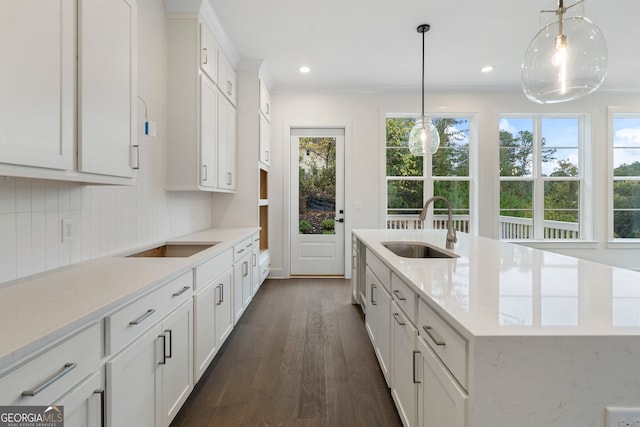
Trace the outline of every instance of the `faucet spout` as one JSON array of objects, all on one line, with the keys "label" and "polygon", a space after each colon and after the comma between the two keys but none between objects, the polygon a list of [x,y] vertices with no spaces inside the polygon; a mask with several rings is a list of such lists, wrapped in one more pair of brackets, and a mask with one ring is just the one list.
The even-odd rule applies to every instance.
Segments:
[{"label": "faucet spout", "polygon": [[453,227],[452,216],[452,208],[450,202],[445,197],[439,196],[433,196],[426,201],[422,210],[419,217],[421,221],[424,221],[427,215],[428,206],[435,200],[439,200],[443,201],[447,205],[448,211],[447,227],[446,248],[449,249],[453,249],[454,245],[457,241],[456,231]]}]

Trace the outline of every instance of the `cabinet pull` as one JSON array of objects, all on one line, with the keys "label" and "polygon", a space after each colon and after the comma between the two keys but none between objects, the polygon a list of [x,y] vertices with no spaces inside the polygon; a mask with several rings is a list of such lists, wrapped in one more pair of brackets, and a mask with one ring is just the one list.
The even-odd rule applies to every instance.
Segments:
[{"label": "cabinet pull", "polygon": [[[158,337],[162,339],[162,361],[158,362],[158,365],[165,365],[166,363],[166,336],[167,335],[163,334]],[[157,345],[156,347],[156,352],[157,350]]]},{"label": "cabinet pull", "polygon": [[225,175],[227,175],[227,185],[232,185],[233,180],[232,179],[232,173],[229,172]]},{"label": "cabinet pull", "polygon": [[422,382],[418,379],[416,379],[417,368],[416,361],[417,360],[416,355],[420,355],[421,353],[418,351],[413,351],[413,371],[412,376],[413,382],[414,384],[418,384]]},{"label": "cabinet pull", "polygon": [[244,261],[243,264],[243,277],[244,277],[248,276],[249,272],[248,263],[248,261]]},{"label": "cabinet pull", "polygon": [[230,97],[233,93],[233,83],[231,81],[227,81],[227,92]]},{"label": "cabinet pull", "polygon": [[377,287],[375,284],[371,284],[371,294],[370,298],[372,305],[377,305],[377,301],[374,300],[374,291]]},{"label": "cabinet pull", "polygon": [[267,150],[265,150],[266,156],[266,160],[268,163],[269,159],[269,151]]},{"label": "cabinet pull", "polygon": [[156,312],[156,310],[154,309],[149,309],[142,315],[138,318],[129,322],[130,325],[137,325],[139,324]]},{"label": "cabinet pull", "polygon": [[257,258],[256,254],[252,254],[252,266],[257,266]]},{"label": "cabinet pull", "polygon": [[266,114],[270,114],[270,103],[267,102],[266,105]]},{"label": "cabinet pull", "polygon": [[105,427],[105,393],[104,389],[97,389],[93,391],[94,395],[99,395],[100,399],[100,419],[99,417],[101,427]]},{"label": "cabinet pull", "polygon": [[204,48],[202,49],[203,53],[203,64],[206,65],[208,64],[208,59],[207,48]]},{"label": "cabinet pull", "polygon": [[399,313],[393,313],[393,316],[397,323],[401,326],[403,326],[407,324],[399,320]]},{"label": "cabinet pull", "polygon": [[403,301],[407,300],[406,299],[401,293],[400,290],[394,290],[393,292],[396,296],[398,300]]},{"label": "cabinet pull", "polygon": [[132,157],[133,157],[132,165],[132,169],[137,170],[141,169],[140,168],[140,154],[139,145],[133,145],[132,148],[134,153]]},{"label": "cabinet pull", "polygon": [[218,289],[219,289],[219,295],[218,300],[216,303],[216,305],[221,305],[223,301],[223,286],[224,285],[220,284],[215,288]]},{"label": "cabinet pull", "polygon": [[432,327],[428,326],[423,326],[423,329],[427,334],[434,342],[437,346],[445,346],[446,342],[438,335],[433,331]]},{"label": "cabinet pull", "polygon": [[[168,329],[164,332],[165,337],[168,332],[169,340],[169,352],[167,356],[166,353],[166,348],[164,349],[165,353],[165,358],[167,359],[172,358],[172,330]],[[166,342],[165,340],[165,344],[166,346]]]},{"label": "cabinet pull", "polygon": [[64,367],[59,372],[43,382],[41,385],[32,390],[26,390],[21,393],[22,396],[31,397],[35,396],[69,373],[70,372],[77,367],[77,363],[65,363]]},{"label": "cabinet pull", "polygon": [[203,173],[203,181],[207,181],[208,179],[208,174],[207,165],[203,165],[202,167]]},{"label": "cabinet pull", "polygon": [[178,291],[173,293],[172,296],[175,297],[182,295],[184,293],[190,289],[190,287],[189,286],[185,286],[180,290]]}]

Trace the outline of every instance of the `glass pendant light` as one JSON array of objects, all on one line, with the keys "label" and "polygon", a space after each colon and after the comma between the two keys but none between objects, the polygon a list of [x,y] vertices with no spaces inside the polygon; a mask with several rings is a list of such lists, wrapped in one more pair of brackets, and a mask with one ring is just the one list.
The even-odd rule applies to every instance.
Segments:
[{"label": "glass pendant light", "polygon": [[434,154],[438,150],[440,142],[439,134],[436,128],[431,121],[425,116],[424,109],[424,79],[425,57],[425,33],[430,30],[430,24],[423,24],[417,27],[417,32],[422,34],[422,105],[421,116],[416,121],[410,132],[408,144],[410,152],[414,155],[418,156],[422,156],[426,153]]},{"label": "glass pendant light", "polygon": [[558,8],[554,10],[543,10],[542,13],[555,13],[558,19],[543,27],[531,42],[525,54],[522,66],[522,84],[525,95],[531,101],[543,104],[570,101],[592,93],[603,83],[607,70],[607,49],[603,34],[597,26],[584,16],[576,16],[566,17],[567,10],[585,1],[581,0],[565,8],[563,0],[558,0]]}]

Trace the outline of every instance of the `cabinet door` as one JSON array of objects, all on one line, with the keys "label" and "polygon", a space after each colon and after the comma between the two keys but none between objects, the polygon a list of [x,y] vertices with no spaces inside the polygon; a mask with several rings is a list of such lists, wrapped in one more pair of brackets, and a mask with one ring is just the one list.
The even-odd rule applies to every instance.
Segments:
[{"label": "cabinet door", "polygon": [[261,78],[259,81],[260,90],[259,88],[260,110],[268,122],[271,120],[271,96],[263,80]]},{"label": "cabinet door", "polygon": [[162,361],[162,350],[159,346],[162,340],[158,338],[163,331],[159,323],[106,364],[107,386],[107,418],[111,427],[131,426],[142,427],[155,427],[156,421],[156,403],[155,398],[159,384],[156,383],[156,365]]},{"label": "cabinet door", "polygon": [[260,279],[260,275],[259,254],[260,256],[259,243],[260,243],[259,238],[255,238],[253,243],[253,247],[251,255],[251,296],[253,297],[257,292],[261,283]]},{"label": "cabinet door", "polygon": [[270,165],[271,135],[270,130],[270,126],[266,119],[260,114],[259,125],[259,135],[260,157],[259,161],[268,167]]},{"label": "cabinet door", "polygon": [[0,161],[4,163],[58,169],[74,169],[74,119],[75,15],[75,0],[46,1],[36,0],[0,1],[0,57],[2,61],[0,68]]},{"label": "cabinet door", "polygon": [[78,144],[78,169],[83,172],[124,177],[134,177],[134,168],[139,166],[138,153],[132,151],[136,145],[137,50],[137,17],[136,2],[132,0],[79,0],[79,18],[78,117],[79,121]]},{"label": "cabinet door", "polygon": [[192,350],[192,301],[187,301],[164,319],[162,323],[162,331],[161,338],[164,355],[159,365],[158,374],[161,378],[161,392],[158,396],[157,405],[162,412],[160,418],[162,426],[168,426],[188,397],[193,387]]},{"label": "cabinet door", "polygon": [[250,259],[250,253],[248,253],[234,263],[234,290],[233,294],[234,296],[233,300],[234,314],[234,324],[236,324],[240,318],[246,307],[245,301],[246,301],[245,297],[246,293],[245,289],[247,285],[247,279],[251,280],[248,267]]},{"label": "cabinet door", "polygon": [[200,46],[201,50],[200,55],[200,66],[203,72],[215,83],[217,83],[218,75],[218,46],[216,40],[204,24],[200,23]]},{"label": "cabinet door", "polygon": [[215,85],[205,76],[201,76],[200,95],[200,186],[212,188],[217,187],[218,169],[217,149],[218,145],[218,91]]},{"label": "cabinet door", "polygon": [[393,354],[392,359],[392,396],[396,404],[396,407],[405,427],[417,426],[417,395],[416,358],[415,348],[416,344],[417,330],[410,322],[394,301],[392,304],[393,343],[392,350]]},{"label": "cabinet door", "polygon": [[218,61],[218,86],[226,98],[230,101],[232,105],[236,106],[237,86],[237,78],[236,73],[232,65],[225,55],[221,52],[219,52]]},{"label": "cabinet door", "polygon": [[196,294],[194,296],[194,381],[198,381],[213,359],[218,349],[215,330],[216,326],[215,320],[216,316],[215,310],[219,300],[217,281],[212,281]]},{"label": "cabinet door", "polygon": [[233,328],[233,314],[234,314],[232,305],[233,277],[233,272],[231,268],[228,268],[216,281],[217,299],[215,311],[215,335],[218,348],[220,348],[231,332]]},{"label": "cabinet door", "polygon": [[218,113],[218,188],[231,191],[235,190],[236,186],[236,116],[235,107],[223,96],[219,96]]},{"label": "cabinet door", "polygon": [[381,287],[372,272],[367,267],[366,274],[366,298],[365,327],[375,350],[376,345],[378,321],[378,306],[377,297],[380,291],[379,290]]},{"label": "cabinet door", "polygon": [[64,406],[64,423],[65,427],[99,427],[104,426],[105,414],[104,402],[104,376],[102,370],[95,373],[81,383],[76,386],[61,398],[55,402],[55,405]]},{"label": "cabinet door", "polygon": [[465,427],[466,419],[466,407],[468,396],[458,385],[428,345],[419,339],[419,349],[421,353],[422,369],[422,376],[419,388],[419,401],[420,425],[425,427],[438,426]]},{"label": "cabinet door", "polygon": [[391,302],[392,300],[390,295],[382,285],[376,291],[377,310],[376,343],[376,352],[381,369],[388,385],[390,385],[391,353],[391,331],[392,323]]}]

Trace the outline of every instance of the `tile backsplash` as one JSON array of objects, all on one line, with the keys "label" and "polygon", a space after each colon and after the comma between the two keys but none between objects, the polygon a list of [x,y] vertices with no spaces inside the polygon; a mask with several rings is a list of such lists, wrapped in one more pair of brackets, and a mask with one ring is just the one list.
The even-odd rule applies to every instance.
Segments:
[{"label": "tile backsplash", "polygon": [[[0,283],[166,239],[209,227],[211,223],[211,197],[209,193],[177,193],[165,192],[159,185],[143,179],[137,186],[97,186],[74,183],[7,177],[0,176]],[[74,223],[74,240],[63,243],[61,220],[71,218]]]}]

